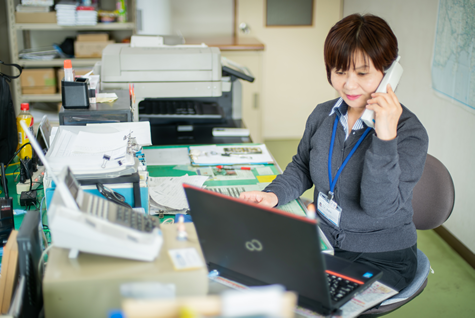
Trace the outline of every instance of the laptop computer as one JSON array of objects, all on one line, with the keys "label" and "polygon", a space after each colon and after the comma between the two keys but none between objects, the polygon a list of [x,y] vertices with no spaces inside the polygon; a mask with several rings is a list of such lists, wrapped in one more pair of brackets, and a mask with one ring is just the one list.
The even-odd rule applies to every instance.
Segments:
[{"label": "laptop computer", "polygon": [[[289,290],[297,291],[299,305],[325,315],[337,313],[340,307],[348,301],[356,294],[361,292],[382,276],[382,272],[372,266],[353,263],[321,252],[319,232],[315,222],[317,221],[276,209],[263,207],[228,196],[186,184],[184,186],[190,209],[190,213],[197,232],[202,250],[209,269],[218,271],[220,276],[233,280],[248,286],[258,286],[272,284],[282,284]],[[330,292],[337,285],[342,285],[347,289],[335,294]]]}]

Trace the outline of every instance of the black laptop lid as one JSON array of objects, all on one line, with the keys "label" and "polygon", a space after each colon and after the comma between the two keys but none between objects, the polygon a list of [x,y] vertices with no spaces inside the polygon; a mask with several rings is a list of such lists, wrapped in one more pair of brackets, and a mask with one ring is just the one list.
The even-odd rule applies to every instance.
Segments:
[{"label": "black laptop lid", "polygon": [[252,279],[263,284],[282,284],[289,290],[297,291],[300,296],[304,296],[314,300],[318,300],[324,307],[331,308],[325,272],[325,264],[320,248],[320,240],[315,221],[276,209],[266,208],[227,196],[188,185],[184,185],[192,217],[206,261],[211,268],[227,269],[243,277]]}]

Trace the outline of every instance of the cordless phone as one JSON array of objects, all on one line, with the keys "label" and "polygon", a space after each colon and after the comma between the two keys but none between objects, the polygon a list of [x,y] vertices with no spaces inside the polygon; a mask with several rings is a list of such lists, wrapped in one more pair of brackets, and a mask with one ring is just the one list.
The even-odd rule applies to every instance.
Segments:
[{"label": "cordless phone", "polygon": [[[395,91],[402,75],[403,69],[399,63],[400,57],[399,55],[386,72],[381,82],[376,91],[376,93],[387,93],[387,85],[390,84],[393,91]],[[361,117],[364,123],[369,127],[374,128],[374,111],[372,110],[366,109]]]}]

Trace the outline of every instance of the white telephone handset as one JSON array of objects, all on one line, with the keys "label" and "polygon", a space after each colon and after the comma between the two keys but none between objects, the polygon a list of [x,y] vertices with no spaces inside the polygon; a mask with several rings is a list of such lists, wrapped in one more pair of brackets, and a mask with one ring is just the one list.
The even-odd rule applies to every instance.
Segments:
[{"label": "white telephone handset", "polygon": [[[380,92],[385,93],[387,92],[387,85],[390,84],[394,92],[396,89],[403,72],[402,66],[398,63],[400,59],[399,55],[386,72],[381,82],[376,91],[376,93]],[[366,109],[361,117],[361,118],[368,127],[374,128],[374,111],[372,110]]]}]

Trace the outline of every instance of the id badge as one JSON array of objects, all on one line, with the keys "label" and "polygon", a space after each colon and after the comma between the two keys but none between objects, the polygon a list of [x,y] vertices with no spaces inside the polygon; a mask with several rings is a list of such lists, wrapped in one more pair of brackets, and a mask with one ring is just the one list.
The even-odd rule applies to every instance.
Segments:
[{"label": "id badge", "polygon": [[319,212],[328,220],[334,224],[338,227],[339,227],[340,220],[342,209],[337,205],[335,201],[328,199],[328,196],[320,192],[318,197],[317,206]]}]

